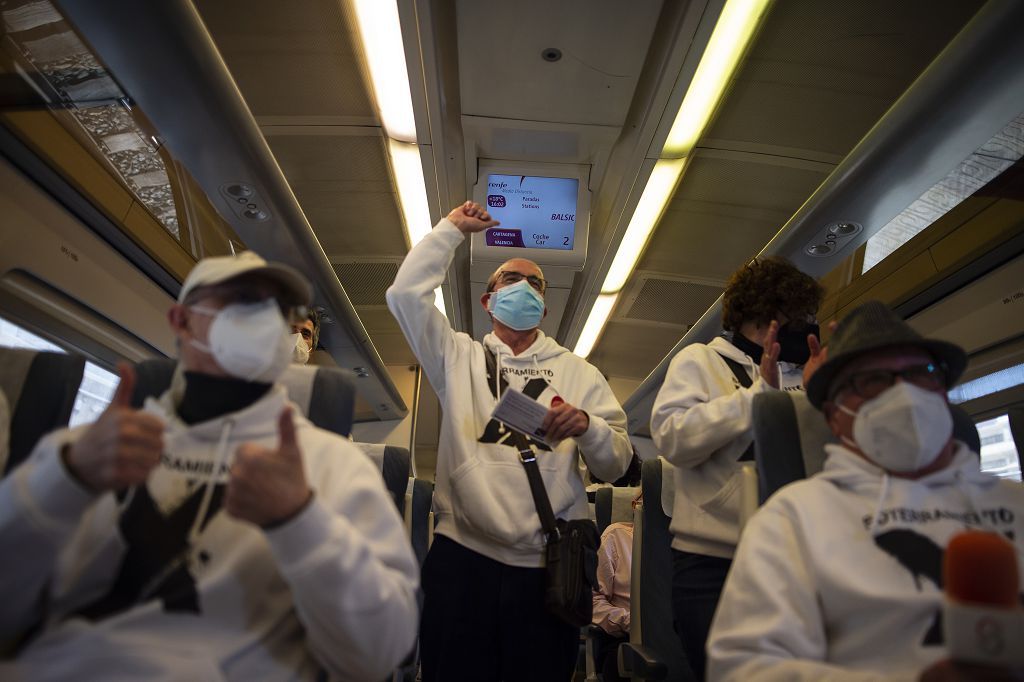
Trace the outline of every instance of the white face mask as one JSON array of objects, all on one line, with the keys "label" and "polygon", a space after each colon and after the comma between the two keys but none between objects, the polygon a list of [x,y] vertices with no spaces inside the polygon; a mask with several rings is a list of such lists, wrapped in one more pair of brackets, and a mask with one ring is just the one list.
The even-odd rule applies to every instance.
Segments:
[{"label": "white face mask", "polygon": [[310,357],[310,351],[305,340],[299,332],[291,335],[294,339],[294,343],[292,357],[292,362],[305,365],[307,364]]},{"label": "white face mask", "polygon": [[906,382],[898,382],[874,398],[863,403],[857,413],[839,404],[839,409],[854,417],[852,442],[843,435],[843,441],[856,447],[879,466],[887,471],[902,473],[917,471],[933,463],[952,434],[953,422],[949,407],[942,395]]},{"label": "white face mask", "polygon": [[213,317],[208,330],[208,343],[204,344],[194,339],[190,340],[191,345],[211,355],[220,367],[231,376],[248,381],[273,383],[290,363],[295,346],[287,324],[276,302],[272,298],[259,303],[228,305],[219,311],[199,306],[191,306],[192,311]]}]

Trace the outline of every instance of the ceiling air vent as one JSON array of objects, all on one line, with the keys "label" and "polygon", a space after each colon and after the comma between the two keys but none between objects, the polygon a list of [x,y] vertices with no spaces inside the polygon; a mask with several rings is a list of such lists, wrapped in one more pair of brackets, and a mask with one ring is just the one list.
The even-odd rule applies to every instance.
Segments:
[{"label": "ceiling air vent", "polygon": [[686,327],[693,325],[715,301],[723,290],[723,286],[683,280],[641,276],[636,284],[630,287],[620,319],[627,321]]},{"label": "ceiling air vent", "polygon": [[385,294],[386,290],[394,280],[400,264],[400,260],[368,260],[364,261],[333,263],[334,269],[341,283],[354,306],[386,306]]}]

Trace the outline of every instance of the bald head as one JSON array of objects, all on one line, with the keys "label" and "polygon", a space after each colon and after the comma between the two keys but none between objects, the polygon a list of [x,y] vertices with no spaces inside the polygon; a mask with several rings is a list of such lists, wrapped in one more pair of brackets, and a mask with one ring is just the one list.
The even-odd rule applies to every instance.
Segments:
[{"label": "bald head", "polygon": [[530,260],[522,258],[514,258],[507,261],[498,268],[488,279],[486,292],[491,292],[505,285],[499,280],[502,278],[503,273],[517,273],[527,278],[532,277],[536,277],[540,279],[542,283],[540,293],[544,293],[546,286],[541,268],[537,264]]}]

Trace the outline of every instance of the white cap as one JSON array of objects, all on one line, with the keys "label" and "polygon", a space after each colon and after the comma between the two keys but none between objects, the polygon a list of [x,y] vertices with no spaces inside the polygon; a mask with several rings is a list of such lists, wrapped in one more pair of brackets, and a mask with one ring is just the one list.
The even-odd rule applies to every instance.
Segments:
[{"label": "white cap", "polygon": [[178,302],[182,303],[190,292],[199,287],[222,283],[244,274],[257,274],[281,284],[288,293],[293,295],[294,300],[289,302],[298,305],[307,305],[311,302],[312,294],[311,286],[305,277],[292,267],[278,263],[271,264],[252,251],[245,251],[236,255],[204,258],[196,264],[186,278],[178,296]]}]

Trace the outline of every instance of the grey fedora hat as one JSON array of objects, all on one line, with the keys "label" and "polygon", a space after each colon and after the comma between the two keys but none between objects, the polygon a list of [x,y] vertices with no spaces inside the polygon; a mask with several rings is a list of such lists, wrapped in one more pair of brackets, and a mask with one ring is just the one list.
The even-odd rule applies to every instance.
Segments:
[{"label": "grey fedora hat", "polygon": [[812,375],[806,386],[809,401],[819,410],[826,399],[828,388],[842,367],[856,358],[873,351],[891,347],[917,347],[929,352],[936,360],[944,365],[950,387],[959,379],[967,365],[967,355],[961,347],[945,341],[924,338],[884,304],[878,301],[870,301],[857,308],[844,318],[829,341],[827,361]]}]

